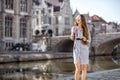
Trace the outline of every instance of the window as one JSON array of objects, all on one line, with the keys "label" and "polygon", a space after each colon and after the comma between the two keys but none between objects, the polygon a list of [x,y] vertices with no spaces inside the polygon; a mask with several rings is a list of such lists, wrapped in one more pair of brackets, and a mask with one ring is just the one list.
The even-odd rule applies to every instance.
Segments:
[{"label": "window", "polygon": [[35,14],[35,12],[36,11],[32,10],[32,13]]},{"label": "window", "polygon": [[6,16],[5,19],[5,36],[8,37],[12,37],[12,27],[13,21],[12,17],[10,17]]},{"label": "window", "polygon": [[39,25],[39,20],[40,19],[36,18],[36,25]]},{"label": "window", "polygon": [[13,9],[13,0],[5,0],[5,8],[8,9]]},{"label": "window", "polygon": [[36,11],[37,16],[39,13],[39,11]]},{"label": "window", "polygon": [[57,16],[56,18],[56,24],[58,24],[59,23],[58,18]]},{"label": "window", "polygon": [[47,18],[48,20],[47,15],[44,15],[43,18],[43,23],[46,24],[47,24]]},{"label": "window", "polygon": [[6,43],[6,47],[8,47],[9,46],[7,42]]},{"label": "window", "polygon": [[69,28],[65,28],[64,31],[64,35],[70,35],[70,29]]},{"label": "window", "polygon": [[25,18],[21,18],[20,21],[20,37],[24,37],[22,38],[27,37],[27,22]]},{"label": "window", "polygon": [[44,7],[41,11],[42,15],[46,14],[45,13],[45,11]]},{"label": "window", "polygon": [[20,5],[21,10],[20,8],[20,10],[23,12],[27,12],[27,0],[21,0]]},{"label": "window", "polygon": [[6,49],[8,50],[10,46],[11,48],[13,46],[13,42],[6,42],[5,45],[6,43]]},{"label": "window", "polygon": [[51,9],[49,9],[48,12],[51,13]]},{"label": "window", "polygon": [[56,28],[56,36],[58,36],[59,30],[60,29]]},{"label": "window", "polygon": [[42,25],[43,24],[47,24],[48,22],[48,20],[47,15],[43,15],[45,16],[41,16]]},{"label": "window", "polygon": [[51,17],[49,17],[49,24],[51,24]]},{"label": "window", "polygon": [[69,25],[70,23],[70,19],[67,17],[65,17],[65,25]]}]

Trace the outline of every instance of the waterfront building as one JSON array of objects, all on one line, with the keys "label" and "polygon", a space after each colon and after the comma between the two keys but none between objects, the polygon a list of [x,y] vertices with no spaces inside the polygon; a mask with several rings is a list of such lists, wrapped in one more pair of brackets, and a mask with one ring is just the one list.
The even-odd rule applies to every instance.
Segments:
[{"label": "waterfront building", "polygon": [[118,25],[117,24],[113,22],[109,22],[106,26],[106,32],[108,33],[117,32],[117,27]]},{"label": "waterfront building", "polygon": [[30,25],[31,21],[30,23],[31,17],[31,8],[32,0],[0,0],[0,46],[1,44],[3,49],[8,49],[14,45],[14,44],[19,43],[30,43],[32,41],[31,30],[31,23]]},{"label": "waterfront building", "polygon": [[70,35],[71,28],[73,25],[72,8],[71,10],[70,4],[70,0],[34,0],[34,4],[32,10],[34,15],[36,15],[36,17],[34,17],[32,24],[33,31],[33,35],[35,35],[34,32],[35,34],[36,30],[40,33],[42,33],[42,31],[47,30],[49,30],[53,32],[53,36],[69,35]]},{"label": "waterfront building", "polygon": [[90,19],[93,25],[94,23],[95,27],[95,31],[96,35],[98,33],[106,33],[106,26],[107,22],[102,18],[97,15],[94,15],[90,17]]},{"label": "waterfront building", "polygon": [[117,32],[120,32],[120,23],[117,27]]}]

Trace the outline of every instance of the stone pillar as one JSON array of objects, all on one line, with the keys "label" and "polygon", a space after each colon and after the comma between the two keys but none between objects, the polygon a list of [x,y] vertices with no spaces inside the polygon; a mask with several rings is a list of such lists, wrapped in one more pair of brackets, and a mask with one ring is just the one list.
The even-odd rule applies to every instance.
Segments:
[{"label": "stone pillar", "polygon": [[32,14],[31,16],[32,8],[32,0],[27,0],[27,10],[28,14],[27,23],[27,40],[28,44],[30,42],[32,42],[32,26],[31,24],[32,20],[31,22]]},{"label": "stone pillar", "polygon": [[15,31],[14,32],[14,39],[15,43],[21,42],[20,41],[19,35],[21,33],[19,32],[20,30],[20,22],[19,24],[20,18],[19,19],[20,15],[20,0],[14,0],[14,13],[15,11],[14,20],[14,25],[13,26]]}]

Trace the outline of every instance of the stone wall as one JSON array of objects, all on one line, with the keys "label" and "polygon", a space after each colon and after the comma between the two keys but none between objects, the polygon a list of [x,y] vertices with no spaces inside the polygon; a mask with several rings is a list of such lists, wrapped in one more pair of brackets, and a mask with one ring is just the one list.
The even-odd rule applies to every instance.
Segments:
[{"label": "stone wall", "polygon": [[[116,45],[120,43],[120,33],[118,32],[116,33],[109,33],[99,34],[93,37],[92,45],[91,45],[95,50],[95,55],[102,55],[111,54],[112,50]],[[64,48],[64,49],[63,49],[62,49],[63,51],[67,49],[69,47],[71,50],[72,48],[70,46],[74,45],[73,44],[72,40],[70,40],[70,36],[61,36],[57,37],[52,37],[51,40],[51,46],[52,50],[57,51],[59,51],[60,49],[60,52],[62,47],[63,48]],[[68,44],[68,47],[65,47],[67,46]],[[68,51],[70,51],[69,49]]]}]

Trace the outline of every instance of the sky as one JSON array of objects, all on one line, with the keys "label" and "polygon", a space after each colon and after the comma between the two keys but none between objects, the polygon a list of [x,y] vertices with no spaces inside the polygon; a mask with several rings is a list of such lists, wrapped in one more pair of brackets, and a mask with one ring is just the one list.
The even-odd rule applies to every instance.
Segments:
[{"label": "sky", "polygon": [[101,17],[108,22],[110,21],[114,21],[115,22],[120,23],[120,0],[70,0],[71,7],[73,11],[73,14],[76,10],[77,9],[80,13],[81,14],[85,14],[89,13],[90,16],[95,15],[97,15]]}]

